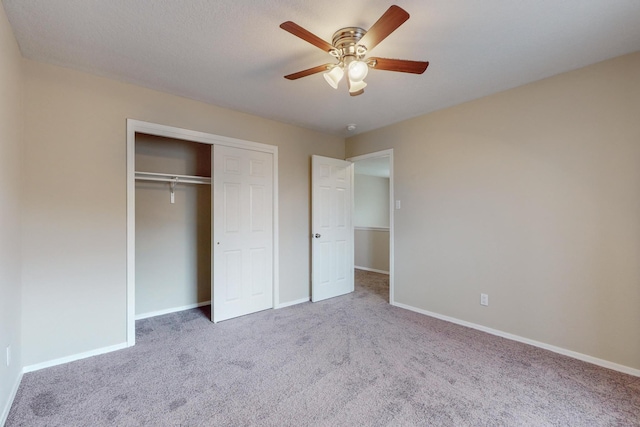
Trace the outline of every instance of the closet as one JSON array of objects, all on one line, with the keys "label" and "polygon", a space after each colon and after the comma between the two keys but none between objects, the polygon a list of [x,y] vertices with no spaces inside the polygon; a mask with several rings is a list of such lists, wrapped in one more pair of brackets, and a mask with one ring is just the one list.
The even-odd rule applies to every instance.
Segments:
[{"label": "closet", "polygon": [[211,207],[212,145],[140,133],[135,133],[135,318],[139,319],[210,304],[212,272],[211,263]]},{"label": "closet", "polygon": [[217,322],[272,308],[278,297],[278,253],[277,212],[278,200],[277,181],[278,147],[175,127],[127,119],[127,342],[129,346],[135,345],[135,320],[211,304],[211,321]]}]

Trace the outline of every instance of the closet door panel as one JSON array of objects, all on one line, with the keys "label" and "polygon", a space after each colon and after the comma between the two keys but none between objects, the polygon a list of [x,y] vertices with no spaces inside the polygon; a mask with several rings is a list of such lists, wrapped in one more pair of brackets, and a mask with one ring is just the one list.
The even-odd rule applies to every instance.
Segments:
[{"label": "closet door panel", "polygon": [[237,233],[240,231],[240,215],[241,211],[240,202],[240,198],[241,186],[236,183],[225,183],[223,192],[224,196],[223,206],[224,212],[224,230],[226,234]]},{"label": "closet door panel", "polygon": [[250,227],[252,232],[265,232],[268,225],[264,223],[267,216],[265,211],[266,207],[265,195],[266,191],[264,186],[252,185],[250,188]]},{"label": "closet door panel", "polygon": [[237,301],[242,298],[242,253],[238,250],[231,250],[226,252],[223,254],[224,262],[224,271],[221,272],[225,284],[227,285],[224,287],[225,295],[224,297],[225,303]]},{"label": "closet door panel", "polygon": [[268,274],[266,268],[266,252],[264,248],[250,249],[250,271],[251,275],[250,279],[251,287],[251,298],[262,297],[268,289],[269,285],[267,281]]},{"label": "closet door panel", "polygon": [[218,145],[213,146],[213,195],[212,199],[213,207],[213,258],[212,305],[214,322],[233,318],[273,307],[273,185],[272,154]]}]

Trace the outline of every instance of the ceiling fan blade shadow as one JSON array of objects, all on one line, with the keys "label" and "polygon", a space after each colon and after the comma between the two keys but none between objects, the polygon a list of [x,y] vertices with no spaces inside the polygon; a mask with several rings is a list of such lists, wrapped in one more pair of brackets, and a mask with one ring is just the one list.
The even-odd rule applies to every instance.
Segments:
[{"label": "ceiling fan blade shadow", "polygon": [[304,70],[291,74],[284,76],[287,80],[294,80],[311,75],[322,72],[328,71],[334,64],[324,64],[319,66],[318,66]]},{"label": "ceiling fan blade shadow", "polygon": [[326,52],[329,52],[335,48],[332,45],[300,26],[290,21],[286,21],[280,25],[280,28],[310,43]]},{"label": "ceiling fan blade shadow", "polygon": [[370,51],[406,21],[410,16],[405,10],[393,4],[372,26],[362,38],[359,43],[365,46]]},{"label": "ceiling fan blade shadow", "polygon": [[424,73],[430,62],[393,59],[372,57],[368,59],[368,62],[372,64],[372,68],[376,70],[381,70],[419,74]]}]

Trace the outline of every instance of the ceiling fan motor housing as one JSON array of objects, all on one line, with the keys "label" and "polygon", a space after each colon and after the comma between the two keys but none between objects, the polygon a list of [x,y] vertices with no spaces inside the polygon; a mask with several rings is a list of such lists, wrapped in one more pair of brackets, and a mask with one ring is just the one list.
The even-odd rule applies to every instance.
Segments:
[{"label": "ceiling fan motor housing", "polygon": [[332,39],[332,44],[337,51],[337,56],[341,61],[348,60],[345,62],[350,62],[349,57],[351,60],[360,59],[366,54],[366,47],[357,44],[366,33],[366,30],[358,27],[345,27],[335,32]]}]

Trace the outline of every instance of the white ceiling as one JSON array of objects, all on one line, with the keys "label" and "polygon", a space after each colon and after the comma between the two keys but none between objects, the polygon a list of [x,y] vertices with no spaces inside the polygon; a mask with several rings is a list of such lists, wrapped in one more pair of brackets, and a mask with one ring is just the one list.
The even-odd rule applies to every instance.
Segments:
[{"label": "white ceiling", "polygon": [[[225,107],[329,133],[345,136],[373,129],[627,53],[640,50],[640,0],[396,0],[396,4],[408,11],[412,17],[371,52],[373,56],[431,61],[425,74],[419,75],[372,70],[367,78],[368,86],[363,96],[349,97],[344,81],[336,91],[328,86],[320,73],[294,81],[284,80],[284,75],[332,61],[330,55],[278,28],[283,21],[291,20],[329,42],[335,30],[349,25],[368,29],[395,0],[215,0],[2,0],[24,57],[76,69]],[[356,132],[346,132],[346,124],[357,123]]]}]

